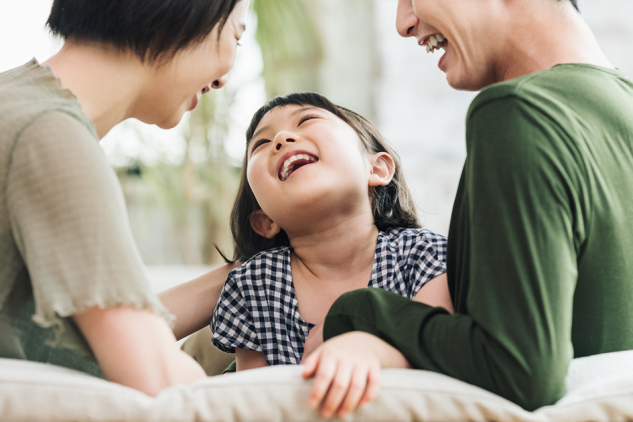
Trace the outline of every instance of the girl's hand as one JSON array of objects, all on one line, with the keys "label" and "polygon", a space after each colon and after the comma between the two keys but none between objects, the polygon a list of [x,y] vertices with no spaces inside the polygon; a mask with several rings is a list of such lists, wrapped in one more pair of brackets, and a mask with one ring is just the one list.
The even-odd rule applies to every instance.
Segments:
[{"label": "girl's hand", "polygon": [[324,343],[314,352],[304,360],[305,368],[303,374],[304,378],[315,378],[314,384],[308,400],[308,407],[315,408],[322,403],[321,411],[322,417],[329,418],[336,412],[338,417],[343,418],[356,408],[372,401],[377,397],[381,383],[381,368],[395,367],[408,368],[409,364],[400,352],[382,340],[370,334],[359,332],[351,332],[333,338]]},{"label": "girl's hand", "polygon": [[307,357],[313,353],[323,342],[323,330],[324,320],[320,323],[315,325],[310,331],[305,341],[302,362],[303,363]]}]

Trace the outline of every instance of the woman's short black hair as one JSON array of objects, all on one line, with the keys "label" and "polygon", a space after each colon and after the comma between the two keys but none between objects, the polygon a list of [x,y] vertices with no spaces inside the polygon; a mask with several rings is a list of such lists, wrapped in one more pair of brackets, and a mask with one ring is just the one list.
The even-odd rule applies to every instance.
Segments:
[{"label": "woman's short black hair", "polygon": [[[411,194],[407,186],[397,153],[383,138],[371,122],[354,112],[331,102],[320,94],[314,93],[295,93],[286,96],[273,98],[254,114],[246,134],[246,144],[247,148],[262,118],[274,108],[293,105],[318,107],[334,114],[350,126],[357,134],[365,150],[370,154],[386,152],[393,158],[395,166],[394,176],[388,185],[371,188],[370,193],[375,226],[382,231],[397,227],[412,228],[420,227],[415,205]],[[248,161],[245,155],[237,195],[231,215],[231,228],[235,245],[234,260],[245,261],[257,253],[276,247],[290,245],[288,237],[283,230],[272,239],[261,236],[252,229],[249,216],[260,207],[246,177]]]},{"label": "woman's short black hair", "polygon": [[170,58],[180,50],[204,40],[217,24],[222,29],[239,0],[54,0],[47,24],[53,34],[66,40],[70,39],[81,42],[95,42],[109,44],[121,51],[131,52],[143,61],[154,62]]}]

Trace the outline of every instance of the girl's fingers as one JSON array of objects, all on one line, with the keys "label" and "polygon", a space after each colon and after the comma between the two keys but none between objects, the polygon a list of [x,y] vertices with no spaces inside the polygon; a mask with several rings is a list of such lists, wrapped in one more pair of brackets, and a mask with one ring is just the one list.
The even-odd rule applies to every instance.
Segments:
[{"label": "girl's fingers", "polygon": [[320,347],[319,349],[315,350],[311,355],[303,360],[302,363],[304,365],[304,369],[301,375],[305,378],[309,378],[313,376],[318,366],[322,350]]},{"label": "girl's fingers", "polygon": [[339,408],[349,389],[352,379],[353,365],[349,364],[339,365],[333,380],[330,384],[329,390],[323,404],[321,413],[323,417],[328,418],[332,416]]},{"label": "girl's fingers", "polygon": [[322,356],[320,360],[316,371],[315,378],[311,392],[308,399],[308,407],[315,408],[321,403],[331,384],[337,370],[337,361],[332,359],[328,359]]},{"label": "girl's fingers", "polygon": [[349,389],[345,398],[337,413],[339,418],[344,418],[359,405],[360,400],[364,394],[368,381],[368,377],[369,371],[367,367],[355,368],[351,380]]},{"label": "girl's fingers", "polygon": [[380,390],[381,384],[381,370],[380,366],[376,366],[372,365],[369,372],[367,380],[367,386],[358,406],[363,406],[372,401],[377,397]]}]

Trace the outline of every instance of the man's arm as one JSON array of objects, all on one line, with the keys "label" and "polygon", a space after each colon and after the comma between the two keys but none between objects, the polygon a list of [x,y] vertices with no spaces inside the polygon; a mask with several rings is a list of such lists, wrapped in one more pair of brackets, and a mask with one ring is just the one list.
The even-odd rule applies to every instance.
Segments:
[{"label": "man's arm", "polygon": [[455,206],[449,237],[448,276],[454,290],[456,315],[376,289],[365,289],[343,295],[332,307],[325,322],[324,340],[351,331],[363,331],[376,335],[401,351],[413,367],[440,372],[479,386],[509,399],[530,410],[552,403],[564,394],[567,367],[573,356],[571,333],[573,297],[577,275],[576,236],[574,221],[583,217],[574,207],[576,190],[573,185],[573,175],[566,166],[563,147],[556,149],[562,141],[558,128],[536,111],[519,101],[509,98],[485,105],[469,120],[468,157]]},{"label": "man's arm", "polygon": [[74,320],[91,347],[107,379],[114,382],[133,388],[152,396],[157,395],[162,389],[179,384],[188,384],[199,378],[206,376],[201,367],[189,356],[178,348],[173,334],[163,319],[149,310],[125,306],[102,309],[95,307],[74,316]]}]

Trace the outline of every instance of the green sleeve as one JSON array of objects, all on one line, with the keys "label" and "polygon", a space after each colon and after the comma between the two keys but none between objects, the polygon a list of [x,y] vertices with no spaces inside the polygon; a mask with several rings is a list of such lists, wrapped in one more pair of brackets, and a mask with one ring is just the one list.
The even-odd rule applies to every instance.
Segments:
[{"label": "green sleeve", "polygon": [[488,102],[470,113],[468,127],[468,155],[453,211],[448,249],[448,278],[456,311],[456,315],[382,291],[367,289],[345,294],[332,307],[325,322],[324,339],[350,331],[359,330],[374,334],[402,351],[413,367],[440,372],[496,393],[530,410],[553,403],[564,394],[567,368],[573,354],[571,335],[573,294],[577,277],[576,250],[583,237],[575,167],[565,147],[569,143],[564,132],[543,113],[518,99],[511,97]]}]

